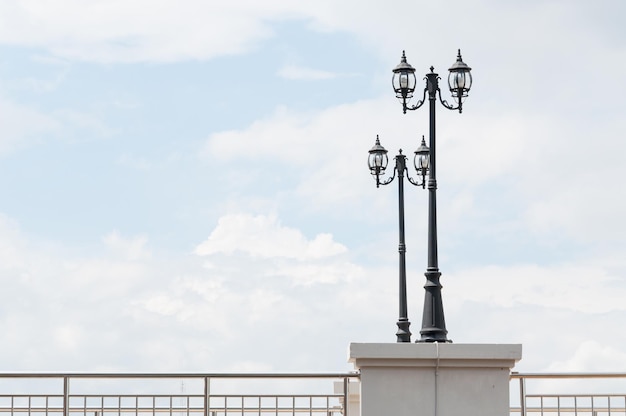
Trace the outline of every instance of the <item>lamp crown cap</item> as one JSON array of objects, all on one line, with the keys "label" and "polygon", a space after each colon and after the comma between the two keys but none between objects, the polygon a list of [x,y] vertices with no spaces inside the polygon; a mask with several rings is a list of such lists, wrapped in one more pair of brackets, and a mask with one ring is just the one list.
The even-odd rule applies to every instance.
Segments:
[{"label": "lamp crown cap", "polygon": [[461,55],[460,49],[458,49],[457,59],[449,69],[450,72],[467,72],[471,71],[471,69],[468,65],[463,62]]},{"label": "lamp crown cap", "polygon": [[369,153],[382,153],[386,154],[388,152],[387,151],[380,143],[379,137],[377,134],[375,144],[369,151]]},{"label": "lamp crown cap", "polygon": [[401,62],[391,71],[395,73],[406,72],[414,73],[415,69],[407,62],[405,51],[403,49],[401,60]]}]

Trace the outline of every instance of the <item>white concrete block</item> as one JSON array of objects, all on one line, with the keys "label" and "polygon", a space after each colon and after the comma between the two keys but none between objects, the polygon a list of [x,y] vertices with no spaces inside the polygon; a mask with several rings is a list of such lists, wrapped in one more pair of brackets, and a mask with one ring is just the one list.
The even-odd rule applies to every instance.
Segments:
[{"label": "white concrete block", "polygon": [[446,416],[471,415],[482,416],[506,416],[509,412],[509,378],[511,369],[521,358],[521,344],[511,344],[396,343],[392,344],[367,343],[350,343],[349,360],[361,374],[361,416],[403,415]]}]

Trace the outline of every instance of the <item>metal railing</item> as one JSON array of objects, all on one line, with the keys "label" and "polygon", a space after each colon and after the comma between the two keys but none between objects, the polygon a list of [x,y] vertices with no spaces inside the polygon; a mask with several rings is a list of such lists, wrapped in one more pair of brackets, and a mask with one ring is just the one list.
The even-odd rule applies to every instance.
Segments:
[{"label": "metal railing", "polygon": [[528,416],[626,416],[626,373],[524,373],[512,373],[511,378],[512,382],[519,381],[519,396],[515,398],[514,387],[512,383],[512,400],[518,402],[511,405],[511,415]]},{"label": "metal railing", "polygon": [[[349,393],[358,394],[355,383],[359,381],[359,373],[324,374],[104,374],[0,373],[0,416],[225,416],[236,415],[279,416],[298,415],[349,416],[349,404],[359,400],[356,396],[350,398]],[[626,416],[626,373],[512,373],[510,415],[515,416]]]},{"label": "metal railing", "polygon": [[358,380],[358,373],[336,374],[99,374],[40,374],[6,373],[0,375],[0,416],[154,416],[301,415],[348,416],[348,396],[350,379]]}]

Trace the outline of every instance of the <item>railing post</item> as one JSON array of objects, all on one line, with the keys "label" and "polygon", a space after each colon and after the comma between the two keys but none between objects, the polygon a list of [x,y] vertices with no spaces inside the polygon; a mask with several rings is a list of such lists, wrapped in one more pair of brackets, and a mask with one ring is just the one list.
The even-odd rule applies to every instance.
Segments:
[{"label": "railing post", "polygon": [[349,381],[348,377],[344,377],[344,386],[343,390],[344,398],[344,406],[343,416],[348,416],[349,412],[348,407],[349,409],[349,394],[348,390],[349,386]]},{"label": "railing post", "polygon": [[210,381],[209,377],[204,377],[204,406],[205,410],[204,412],[204,416],[211,416],[210,413]]},{"label": "railing post", "polygon": [[526,405],[525,400],[526,394],[525,377],[521,376],[520,377],[519,379],[520,383],[520,402],[521,416],[526,416]]},{"label": "railing post", "polygon": [[69,390],[70,384],[69,386],[70,379],[69,381],[69,376],[64,376],[63,379],[63,416],[69,416]]}]

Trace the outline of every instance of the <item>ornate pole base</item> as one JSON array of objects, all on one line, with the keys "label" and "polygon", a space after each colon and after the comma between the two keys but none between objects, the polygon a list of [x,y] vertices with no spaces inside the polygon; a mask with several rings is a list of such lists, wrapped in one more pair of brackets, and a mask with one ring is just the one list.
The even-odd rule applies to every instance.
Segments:
[{"label": "ornate pole base", "polygon": [[411,342],[411,333],[409,329],[410,323],[408,318],[399,318],[398,323],[397,321],[398,330],[396,333],[398,343],[405,342]]},{"label": "ornate pole base", "polygon": [[422,338],[415,342],[440,342],[449,343],[453,341],[447,339],[447,333],[443,308],[441,292],[441,285],[439,281],[441,274],[438,270],[428,270],[425,274],[427,281],[425,285],[425,295],[422,326],[420,333]]}]

